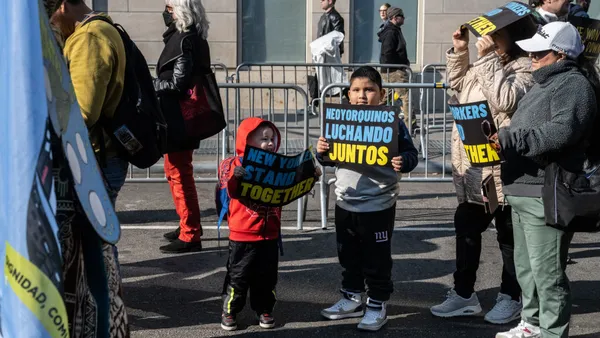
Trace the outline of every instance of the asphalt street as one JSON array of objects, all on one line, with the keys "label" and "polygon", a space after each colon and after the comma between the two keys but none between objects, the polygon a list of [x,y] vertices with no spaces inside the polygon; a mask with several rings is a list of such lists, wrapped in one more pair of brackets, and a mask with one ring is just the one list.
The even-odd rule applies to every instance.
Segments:
[{"label": "asphalt street", "polygon": [[[217,232],[214,199],[214,184],[198,184],[204,231],[202,252],[182,255],[167,255],[159,252],[158,247],[167,243],[161,235],[179,225],[167,183],[126,183],[116,204],[123,229],[119,247],[125,298],[133,337],[224,337],[238,335],[250,337],[357,337],[362,336],[397,337],[494,337],[496,332],[507,330],[516,324],[497,326],[484,322],[482,314],[474,317],[451,319],[434,318],[428,308],[443,301],[447,291],[452,285],[455,252],[452,221],[456,202],[452,184],[443,183],[401,183],[402,195],[397,204],[396,225],[392,240],[394,265],[393,276],[395,291],[387,307],[390,320],[386,327],[378,333],[362,333],[356,330],[358,319],[326,321],[318,313],[339,299],[341,269],[337,260],[332,208],[329,212],[329,230],[320,229],[318,195],[309,198],[309,207],[303,231],[296,230],[296,214],[295,203],[284,209],[282,222],[285,255],[280,258],[279,281],[277,289],[278,302],[274,314],[278,325],[271,332],[260,328],[249,306],[238,316],[238,331],[230,333],[220,329],[221,291],[227,257],[227,228],[221,229],[220,240]],[[573,310],[571,337],[600,337],[600,234],[577,234],[572,244],[571,255],[575,263],[567,267],[573,293]],[[493,307],[500,283],[501,259],[494,229],[484,232],[483,250],[476,288],[484,313]]]}]

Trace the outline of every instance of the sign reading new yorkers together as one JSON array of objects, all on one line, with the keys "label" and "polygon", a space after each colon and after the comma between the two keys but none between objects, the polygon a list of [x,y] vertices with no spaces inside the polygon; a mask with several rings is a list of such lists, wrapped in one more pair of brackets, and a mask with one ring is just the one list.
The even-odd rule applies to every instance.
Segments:
[{"label": "sign reading new yorkers together", "polygon": [[479,167],[491,166],[500,164],[503,160],[503,156],[494,148],[490,139],[497,131],[488,102],[484,101],[462,104],[452,104],[453,98],[449,106],[455,121],[459,136],[464,146],[468,158],[472,166]]},{"label": "sign reading new yorkers together", "polygon": [[535,10],[523,2],[512,1],[503,6],[490,11],[478,17],[467,22],[462,26],[467,28],[477,37],[482,37],[493,33],[527,16]]},{"label": "sign reading new yorkers together", "polygon": [[258,203],[274,207],[280,207],[288,204],[308,194],[313,188],[316,182],[314,156],[310,148],[295,156],[287,156],[263,150],[247,145],[241,165],[246,169],[246,174],[242,179],[240,186],[240,194],[242,198]]},{"label": "sign reading new yorkers together", "polygon": [[324,156],[325,161],[361,166],[375,166],[386,167],[391,166],[391,159],[399,154],[398,140],[399,128],[399,107],[333,104],[325,104],[324,109],[325,113],[322,117],[323,135],[330,145],[330,149]]}]

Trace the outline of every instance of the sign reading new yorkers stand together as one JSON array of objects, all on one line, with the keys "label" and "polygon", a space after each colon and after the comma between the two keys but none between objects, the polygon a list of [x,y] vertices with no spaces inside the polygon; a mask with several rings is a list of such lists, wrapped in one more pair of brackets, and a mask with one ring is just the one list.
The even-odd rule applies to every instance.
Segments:
[{"label": "sign reading new yorkers stand together", "polygon": [[391,159],[398,155],[399,112],[398,107],[357,105],[325,104],[324,109],[325,113],[322,118],[323,134],[330,146],[330,150],[323,156],[326,161],[361,166],[377,166],[384,167],[391,166]]},{"label": "sign reading new yorkers stand together", "polygon": [[314,157],[311,148],[295,156],[286,156],[246,145],[246,147],[242,164],[246,171],[240,185],[240,196],[254,202],[275,207],[284,206],[308,194],[313,188],[316,182]]}]

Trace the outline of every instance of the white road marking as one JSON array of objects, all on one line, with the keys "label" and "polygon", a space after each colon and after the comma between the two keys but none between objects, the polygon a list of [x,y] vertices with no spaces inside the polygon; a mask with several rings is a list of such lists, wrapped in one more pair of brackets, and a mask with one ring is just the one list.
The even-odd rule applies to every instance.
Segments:
[{"label": "white road marking", "polygon": [[213,296],[215,297],[211,297],[204,299],[200,300],[191,302],[191,304],[203,303],[215,301],[222,301],[222,296]]},{"label": "white road marking", "polygon": [[182,279],[185,280],[198,280],[203,279],[210,276],[226,271],[226,268],[224,267],[220,267],[208,272],[201,274],[185,278]]},{"label": "white road marking", "polygon": [[152,279],[157,278],[159,278],[167,276],[174,274],[175,273],[169,272],[171,273],[165,273],[150,275],[134,277],[123,278],[121,283],[133,283]]}]

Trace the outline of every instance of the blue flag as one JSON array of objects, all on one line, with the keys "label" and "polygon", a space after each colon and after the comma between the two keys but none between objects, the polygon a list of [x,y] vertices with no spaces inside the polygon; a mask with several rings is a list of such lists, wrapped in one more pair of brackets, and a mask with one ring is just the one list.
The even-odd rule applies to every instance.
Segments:
[{"label": "blue flag", "polygon": [[0,276],[0,335],[7,337],[69,337],[69,324],[63,296],[63,278],[61,250],[58,236],[60,225],[56,218],[57,202],[55,189],[61,189],[60,178],[53,176],[53,147],[60,147],[70,169],[78,202],[90,223],[101,239],[109,243],[116,243],[120,235],[120,226],[104,185],[75,96],[64,59],[51,31],[43,4],[37,0],[0,1],[0,32],[0,75],[0,177],[3,181],[0,187],[0,255],[3,265]]}]

